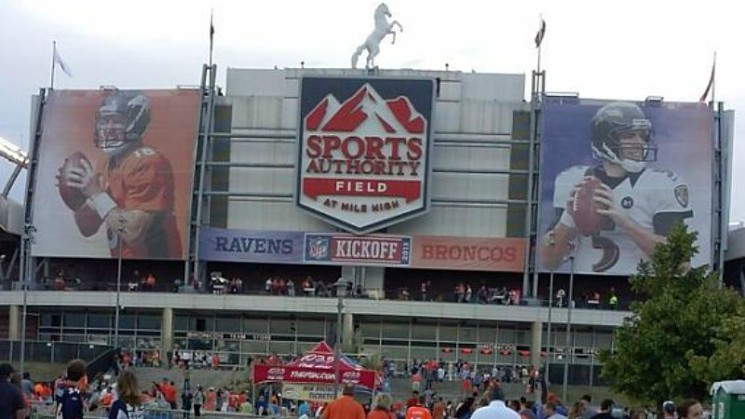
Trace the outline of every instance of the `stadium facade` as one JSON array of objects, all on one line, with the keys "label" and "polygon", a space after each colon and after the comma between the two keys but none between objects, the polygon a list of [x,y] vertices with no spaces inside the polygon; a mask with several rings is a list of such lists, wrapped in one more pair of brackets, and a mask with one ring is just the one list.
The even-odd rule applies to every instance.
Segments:
[{"label": "stadium facade", "polygon": [[[589,120],[607,101],[587,101],[576,95],[546,95],[543,72],[530,75],[530,98],[525,100],[525,75],[464,73],[455,71],[309,69],[229,69],[224,93],[215,86],[216,67],[205,67],[201,88],[136,92],[150,101],[151,113],[142,142],[170,159],[174,179],[173,212],[179,232],[181,253],[151,256],[112,242],[125,234],[106,225],[90,227],[68,203],[56,180],[67,156],[79,151],[95,163],[107,159],[92,138],[104,91],[41,91],[33,123],[37,128],[31,160],[23,229],[8,237],[23,264],[6,277],[30,276],[30,291],[3,292],[0,299],[9,320],[0,324],[0,339],[19,340],[25,323],[27,340],[113,344],[116,333],[123,348],[168,352],[179,348],[219,353],[222,364],[241,365],[257,355],[301,353],[323,338],[333,342],[338,334],[345,349],[361,354],[379,353],[400,363],[413,359],[465,360],[480,365],[532,365],[569,362],[575,383],[597,379],[597,352],[613,348],[613,331],[629,313],[607,303],[610,289],[629,299],[627,279],[636,267],[624,261],[601,268],[583,268],[574,253],[549,269],[540,256],[556,205],[554,177],[567,167],[592,161]],[[681,152],[658,160],[680,164],[668,170],[693,179],[683,192],[677,185],[673,197],[691,215],[686,222],[702,233],[700,263],[724,266],[727,196],[732,113],[701,104],[672,104],[653,99],[636,102],[656,127],[660,156],[675,147]],[[97,285],[66,292],[42,291],[43,283],[64,269]],[[350,285],[344,298],[326,298],[301,285],[309,275],[330,287],[340,277]],[[265,280],[274,277],[294,280],[297,296],[265,294]],[[575,307],[548,307],[544,300],[569,287],[574,284]],[[134,269],[159,277],[159,292],[143,292],[131,276]],[[688,128],[704,138],[677,138],[671,127],[682,118],[695,121]],[[460,284],[473,286],[471,303],[456,303]],[[230,294],[225,279],[242,278],[244,293]],[[704,152],[704,163],[688,164]],[[602,301],[594,301],[594,290],[602,290]],[[486,301],[476,295],[483,284]]]}]

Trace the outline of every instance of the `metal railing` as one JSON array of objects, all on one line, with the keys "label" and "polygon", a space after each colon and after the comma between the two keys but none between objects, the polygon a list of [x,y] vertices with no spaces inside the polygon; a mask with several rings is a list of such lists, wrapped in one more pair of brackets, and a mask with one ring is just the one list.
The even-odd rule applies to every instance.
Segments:
[{"label": "metal railing", "polygon": [[[191,419],[195,418],[193,411],[187,412],[179,409],[173,410],[164,408],[150,407],[144,408],[144,419]],[[276,419],[286,419],[292,417],[279,415],[261,416],[235,412],[226,412],[204,411],[201,411],[201,418],[210,419],[251,419],[272,417]],[[49,406],[32,405],[30,416],[31,419],[57,419],[53,407]],[[108,419],[108,412],[104,409],[98,409],[97,411],[84,413],[84,419]]]},{"label": "metal railing", "polygon": [[[25,342],[25,362],[32,362],[55,363],[65,363],[72,359],[79,359],[93,360],[113,348],[109,346],[100,344],[76,342],[52,342],[28,341]],[[9,361],[20,359],[21,346],[20,341],[0,340],[0,354],[7,354],[8,358],[0,357],[0,360]]]}]

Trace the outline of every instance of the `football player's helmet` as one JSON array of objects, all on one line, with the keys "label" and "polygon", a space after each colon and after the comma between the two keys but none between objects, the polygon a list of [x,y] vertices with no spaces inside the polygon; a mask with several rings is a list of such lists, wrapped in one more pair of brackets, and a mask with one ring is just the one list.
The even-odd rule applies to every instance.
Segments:
[{"label": "football player's helmet", "polygon": [[123,149],[126,145],[139,141],[146,130],[151,118],[150,105],[148,100],[144,95],[127,93],[115,90],[106,93],[97,111],[95,124],[96,128],[94,139],[95,145],[108,153],[117,150]]},{"label": "football player's helmet", "polygon": [[[653,141],[654,134],[651,121],[647,119],[640,107],[635,104],[627,102],[612,102],[600,108],[591,120],[591,137],[593,154],[596,158],[612,162],[621,165],[627,172],[638,173],[645,168],[646,162],[655,161],[657,156],[657,148]],[[644,140],[644,144],[622,145],[621,140],[623,136],[636,134]]]}]

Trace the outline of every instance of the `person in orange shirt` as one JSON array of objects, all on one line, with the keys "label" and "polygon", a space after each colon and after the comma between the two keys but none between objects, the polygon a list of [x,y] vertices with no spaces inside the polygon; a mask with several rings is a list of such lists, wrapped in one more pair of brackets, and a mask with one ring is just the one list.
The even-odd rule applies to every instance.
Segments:
[{"label": "person in orange shirt", "polygon": [[433,419],[431,414],[429,410],[424,406],[424,396],[420,396],[416,405],[408,408],[406,414],[405,419]]},{"label": "person in orange shirt", "polygon": [[343,390],[342,397],[328,404],[328,406],[323,409],[322,419],[365,419],[365,414],[364,409],[361,404],[354,400],[354,387],[351,385],[346,385]]},{"label": "person in orange shirt", "polygon": [[113,401],[113,396],[112,392],[113,390],[110,385],[107,389],[107,390],[101,399],[100,403],[101,407],[105,409],[109,409],[110,408]]},{"label": "person in orange shirt", "polygon": [[176,409],[177,390],[174,382],[170,382],[164,379],[164,380],[161,386],[164,397],[171,407],[171,409]]},{"label": "person in orange shirt", "polygon": [[38,400],[42,400],[43,398],[43,387],[42,383],[36,383],[34,386],[34,392],[33,390],[34,395]]},{"label": "person in orange shirt", "polygon": [[206,401],[204,405],[204,410],[207,411],[215,411],[216,403],[216,395],[214,387],[210,387],[207,394]]}]

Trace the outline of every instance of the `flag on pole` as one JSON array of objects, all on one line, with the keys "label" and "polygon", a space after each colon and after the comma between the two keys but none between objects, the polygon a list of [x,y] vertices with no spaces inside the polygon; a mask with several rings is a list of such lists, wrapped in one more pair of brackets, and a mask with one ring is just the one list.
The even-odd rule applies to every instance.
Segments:
[{"label": "flag on pole", "polygon": [[215,30],[213,20],[213,14],[211,11],[210,22],[210,29],[209,33],[210,39],[210,43],[212,43],[214,38]]},{"label": "flag on pole", "polygon": [[541,45],[544,38],[546,29],[546,25],[545,21],[542,17],[541,20],[540,27],[535,37],[535,44],[536,48],[540,48]]},{"label": "flag on pole", "polygon": [[716,53],[715,53],[709,80],[704,92],[701,96],[699,100],[701,102],[706,102],[707,97],[709,96],[709,92],[712,91],[712,101],[714,100],[713,93],[716,69]]},{"label": "flag on pole", "polygon": [[54,44],[53,49],[53,62],[58,65],[59,65],[60,69],[69,77],[73,77],[71,71],[64,61],[62,59],[57,49],[56,48],[56,44]]}]

